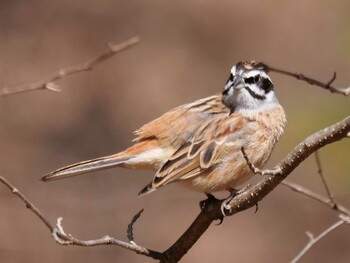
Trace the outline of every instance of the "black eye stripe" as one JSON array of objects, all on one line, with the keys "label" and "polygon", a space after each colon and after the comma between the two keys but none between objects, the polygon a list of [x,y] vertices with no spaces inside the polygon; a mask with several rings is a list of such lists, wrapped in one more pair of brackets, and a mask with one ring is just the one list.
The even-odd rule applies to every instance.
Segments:
[{"label": "black eye stripe", "polygon": [[251,77],[243,79],[245,80],[245,83],[250,84],[254,84],[255,82],[254,77]]},{"label": "black eye stripe", "polygon": [[228,93],[230,89],[231,88],[228,88],[224,90],[222,94],[223,95],[225,96],[229,94]]},{"label": "black eye stripe", "polygon": [[245,82],[249,84],[256,84],[260,82],[261,78],[261,77],[260,75],[256,75],[248,78],[245,78]]},{"label": "black eye stripe", "polygon": [[256,75],[257,76],[245,78],[245,83],[250,84],[258,84],[259,87],[265,91],[265,95],[266,94],[272,90],[273,90],[273,85],[271,81],[267,78],[261,78],[260,76]]},{"label": "black eye stripe", "polygon": [[234,78],[233,74],[231,73],[228,80],[227,79],[227,84],[229,82],[233,82]]},{"label": "black eye stripe", "polygon": [[249,87],[245,86],[245,88],[249,93],[251,96],[259,100],[263,100],[267,98],[263,95],[260,95],[251,90]]},{"label": "black eye stripe", "polygon": [[261,87],[265,92],[266,93],[270,92],[273,88],[273,85],[269,79],[263,79],[261,86]]}]

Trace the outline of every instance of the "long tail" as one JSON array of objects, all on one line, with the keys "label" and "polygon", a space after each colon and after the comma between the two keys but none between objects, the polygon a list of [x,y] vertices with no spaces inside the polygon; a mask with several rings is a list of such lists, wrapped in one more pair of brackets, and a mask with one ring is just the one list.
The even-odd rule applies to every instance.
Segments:
[{"label": "long tail", "polygon": [[91,172],[110,168],[119,166],[119,167],[123,166],[126,162],[134,156],[121,156],[120,154],[112,155],[94,159],[81,162],[64,167],[49,173],[42,177],[41,181],[49,181],[54,180],[61,179],[77,175]]}]

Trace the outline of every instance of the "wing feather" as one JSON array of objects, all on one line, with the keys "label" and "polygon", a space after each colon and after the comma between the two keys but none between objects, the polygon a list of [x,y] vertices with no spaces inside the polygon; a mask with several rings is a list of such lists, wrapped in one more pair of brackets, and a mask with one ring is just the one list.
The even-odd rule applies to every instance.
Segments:
[{"label": "wing feather", "polygon": [[242,131],[246,120],[237,114],[222,113],[211,117],[210,121],[206,121],[199,127],[190,140],[183,144],[178,149],[161,168],[157,172],[153,182],[153,187],[157,188],[175,181],[184,180],[197,176],[210,169],[214,168],[217,163],[220,163],[224,155],[222,154],[227,147],[232,147],[233,143],[231,138],[234,138],[231,134]]},{"label": "wing feather", "polygon": [[205,150],[201,151],[200,156],[200,166],[204,169],[205,169],[209,168],[212,164],[216,156],[216,153],[218,149],[218,144],[214,141],[209,144],[209,145]]}]

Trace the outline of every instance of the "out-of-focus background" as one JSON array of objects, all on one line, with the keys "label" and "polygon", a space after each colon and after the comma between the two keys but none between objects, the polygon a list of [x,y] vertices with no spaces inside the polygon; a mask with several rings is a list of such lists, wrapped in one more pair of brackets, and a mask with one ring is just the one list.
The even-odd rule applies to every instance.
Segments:
[{"label": "out-of-focus background", "polygon": [[[35,81],[59,69],[83,62],[105,51],[105,42],[117,43],[135,35],[142,36],[142,43],[102,64],[93,71],[76,75],[58,82],[63,92],[38,91],[0,99],[0,172],[28,196],[53,222],[61,215],[66,231],[81,239],[93,239],[108,234],[126,240],[126,227],[133,215],[142,208],[146,210],[135,226],[135,240],[146,247],[162,251],[172,244],[199,213],[198,202],[204,198],[203,194],[190,192],[177,185],[172,185],[139,199],[136,194],[152,179],[153,172],[116,169],[45,184],[39,181],[42,175],[52,170],[68,164],[117,152],[130,145],[135,129],[175,106],[220,92],[228,76],[231,66],[239,60],[253,59],[293,71],[300,71],[326,82],[337,71],[336,85],[345,86],[350,84],[350,1],[203,1],[118,1],[114,0],[92,1],[35,1],[3,0],[0,5],[0,87],[8,87]],[[337,214],[323,205],[292,192],[284,186],[280,186],[260,203],[258,213],[249,210],[227,219],[219,226],[213,225],[184,258],[182,262],[287,262],[295,256],[308,241],[305,230],[317,234],[337,220]],[[0,185],[0,262],[154,262],[147,258],[116,247],[108,246],[90,248],[57,246],[44,225],[16,198],[4,187]],[[272,155],[270,167],[308,135],[349,115],[349,98],[333,94],[287,77],[271,74],[280,100],[288,115],[288,124],[284,135]],[[337,200],[350,207],[349,140],[326,147],[320,152],[326,177]],[[350,228],[342,226],[316,245],[305,257],[303,262],[350,262]],[[324,190],[318,176],[314,158],[310,157],[289,178],[323,194]]]}]

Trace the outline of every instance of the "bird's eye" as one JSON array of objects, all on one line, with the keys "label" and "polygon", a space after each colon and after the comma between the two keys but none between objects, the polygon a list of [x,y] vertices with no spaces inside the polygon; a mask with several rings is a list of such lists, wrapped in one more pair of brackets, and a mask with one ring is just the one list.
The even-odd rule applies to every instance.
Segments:
[{"label": "bird's eye", "polygon": [[247,78],[245,79],[245,83],[250,84],[256,84],[260,81],[260,77],[259,75],[255,75],[257,76]]},{"label": "bird's eye", "polygon": [[261,87],[265,92],[266,93],[270,92],[273,88],[273,86],[272,82],[268,79],[263,79],[261,86]]}]

